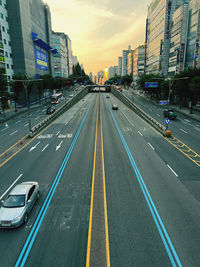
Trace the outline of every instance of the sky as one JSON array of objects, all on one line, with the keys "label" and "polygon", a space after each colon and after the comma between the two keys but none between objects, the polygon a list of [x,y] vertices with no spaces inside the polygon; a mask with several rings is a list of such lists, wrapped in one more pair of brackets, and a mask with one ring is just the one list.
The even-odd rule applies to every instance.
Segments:
[{"label": "sky", "polygon": [[149,0],[69,0],[42,0],[49,5],[51,11],[52,27],[53,31],[64,32],[69,36],[72,42],[73,55],[76,55],[80,64],[83,64],[86,73],[93,72],[94,75],[99,71],[111,66],[118,65],[118,56],[122,56],[122,50],[127,49],[130,44],[133,50],[139,45],[144,44],[145,34],[145,26],[147,14],[147,8],[151,1]]}]

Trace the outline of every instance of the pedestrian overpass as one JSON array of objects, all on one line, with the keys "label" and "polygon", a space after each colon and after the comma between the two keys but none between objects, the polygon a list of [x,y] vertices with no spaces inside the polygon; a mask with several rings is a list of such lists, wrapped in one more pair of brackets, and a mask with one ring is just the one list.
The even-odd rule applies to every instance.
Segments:
[{"label": "pedestrian overpass", "polygon": [[91,92],[97,92],[95,93],[102,92],[111,92],[111,87],[113,86],[107,85],[89,85],[87,86],[89,94]]}]

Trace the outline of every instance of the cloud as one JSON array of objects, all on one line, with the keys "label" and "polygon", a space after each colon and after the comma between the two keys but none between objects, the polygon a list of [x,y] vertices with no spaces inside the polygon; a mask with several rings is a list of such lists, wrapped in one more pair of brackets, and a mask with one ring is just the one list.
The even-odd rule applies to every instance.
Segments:
[{"label": "cloud", "polygon": [[53,31],[66,32],[72,41],[72,47],[74,54],[78,56],[79,61],[84,64],[87,74],[89,71],[96,72],[101,68],[110,67],[113,63],[117,65],[117,59],[121,54],[123,49],[127,48],[129,44],[132,44],[134,48],[138,45],[144,43],[146,13],[148,0],[141,0],[138,4],[138,0],[86,0],[46,0],[47,4],[49,4],[52,16]]}]

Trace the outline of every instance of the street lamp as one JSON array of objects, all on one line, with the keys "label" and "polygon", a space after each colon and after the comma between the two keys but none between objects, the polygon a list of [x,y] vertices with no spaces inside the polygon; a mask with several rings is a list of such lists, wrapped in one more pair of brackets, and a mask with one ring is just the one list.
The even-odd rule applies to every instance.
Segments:
[{"label": "street lamp", "polygon": [[29,79],[28,75],[26,74],[24,75],[28,78],[25,80],[26,79],[22,80],[24,79],[20,80],[12,80],[15,82],[22,82],[23,85],[25,89],[26,97],[26,99],[28,111],[27,119],[28,117],[29,131],[31,135],[32,133],[31,125],[30,114],[30,108],[29,104],[28,91],[28,82],[32,82],[44,80],[42,79],[38,79],[32,80],[34,79]]}]

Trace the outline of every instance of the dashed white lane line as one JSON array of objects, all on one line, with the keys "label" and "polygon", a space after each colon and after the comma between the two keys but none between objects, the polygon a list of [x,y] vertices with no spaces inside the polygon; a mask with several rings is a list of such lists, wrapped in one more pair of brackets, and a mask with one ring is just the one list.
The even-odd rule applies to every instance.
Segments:
[{"label": "dashed white lane line", "polygon": [[190,122],[190,120],[184,119],[186,122]]},{"label": "dashed white lane line", "polygon": [[48,143],[41,151],[43,152],[49,145]]},{"label": "dashed white lane line", "polygon": [[57,136],[60,132],[60,131],[55,135]]},{"label": "dashed white lane line", "polygon": [[1,130],[2,131],[6,131],[4,130],[9,129],[9,127],[7,127]]},{"label": "dashed white lane line", "polygon": [[3,194],[0,198],[0,201],[7,193],[17,181],[21,178],[23,174],[20,174],[17,178],[11,185]]},{"label": "dashed white lane line", "polygon": [[151,111],[153,110],[151,108],[147,108]]},{"label": "dashed white lane line", "polygon": [[134,127],[134,125],[130,120],[125,114],[122,110],[121,111],[126,118],[133,127]]},{"label": "dashed white lane line", "polygon": [[16,133],[17,132],[19,131],[17,130],[15,131],[14,132],[10,134],[10,136]]},{"label": "dashed white lane line", "polygon": [[178,176],[174,170],[167,164],[168,168],[173,172],[176,177],[178,177]]},{"label": "dashed white lane line", "polygon": [[20,120],[15,123],[17,124],[21,122],[22,121]]},{"label": "dashed white lane line", "polygon": [[148,145],[154,150],[156,149],[148,142]]},{"label": "dashed white lane line", "polygon": [[160,117],[160,114],[156,113],[156,115]]},{"label": "dashed white lane line", "polygon": [[187,132],[181,128],[180,129],[181,131],[187,134],[189,132]]},{"label": "dashed white lane line", "polygon": [[143,135],[139,130],[138,132],[142,137]]},{"label": "dashed white lane line", "polygon": [[24,125],[24,127],[28,126],[28,123]]},{"label": "dashed white lane line", "polygon": [[36,120],[40,118],[40,116],[36,118],[34,119]]}]

